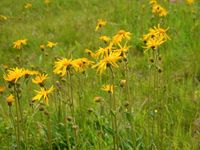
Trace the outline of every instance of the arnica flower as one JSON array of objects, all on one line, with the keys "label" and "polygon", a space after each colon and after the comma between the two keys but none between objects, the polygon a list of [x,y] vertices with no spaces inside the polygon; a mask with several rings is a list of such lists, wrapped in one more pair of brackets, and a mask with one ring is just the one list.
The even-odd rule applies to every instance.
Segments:
[{"label": "arnica flower", "polygon": [[89,49],[85,49],[85,53],[87,53],[90,57],[95,58],[96,58],[96,54],[90,50]]},{"label": "arnica flower", "polygon": [[6,88],[5,86],[0,86],[0,94],[4,92]]},{"label": "arnica flower", "polygon": [[86,58],[79,58],[72,61],[72,63],[74,68],[76,72],[81,72],[81,73],[85,72],[86,69],[94,63],[94,62],[91,61]]},{"label": "arnica flower", "polygon": [[102,19],[98,19],[97,24],[95,30],[95,31],[99,31],[99,29],[106,25],[107,22]]},{"label": "arnica flower", "polygon": [[116,53],[118,53],[118,55],[124,58],[127,58],[127,54],[129,49],[131,46],[127,46],[127,41],[123,47],[121,44],[118,44],[119,48],[114,50],[113,52]]},{"label": "arnica flower", "polygon": [[11,93],[10,95],[6,97],[6,101],[8,105],[8,106],[12,106],[12,105],[15,100],[13,95]]},{"label": "arnica flower", "polygon": [[63,77],[65,75],[69,73],[70,73],[70,68],[71,68],[73,64],[72,63],[72,59],[62,58],[63,59],[59,59],[55,62],[54,69],[53,73],[54,71],[54,73],[59,75]]},{"label": "arnica flower", "polygon": [[166,16],[168,13],[168,11],[160,5],[156,3],[157,4],[153,4],[152,7],[152,13],[157,14],[161,17],[164,16]]},{"label": "arnica flower", "polygon": [[102,58],[107,55],[111,52],[112,52],[113,47],[113,43],[111,42],[108,44],[109,45],[103,48],[101,46],[97,51],[95,55],[96,55],[96,58]]},{"label": "arnica flower", "polygon": [[7,75],[4,76],[4,80],[5,80],[12,83],[16,83],[20,78],[24,76],[24,70],[25,69],[21,68],[15,67],[17,68],[13,68],[9,69]]},{"label": "arnica flower", "polygon": [[47,46],[47,47],[52,48],[56,46],[58,44],[50,41],[48,41]]},{"label": "arnica flower", "polygon": [[129,32],[123,31],[125,30],[120,30],[120,32],[119,30],[117,34],[113,36],[112,40],[114,44],[117,44],[121,42],[123,38],[124,39],[129,40],[131,39],[131,33]]},{"label": "arnica flower", "polygon": [[100,36],[100,38],[99,39],[105,42],[106,43],[107,43],[111,40],[110,39],[109,37],[104,35],[105,36]]},{"label": "arnica flower", "polygon": [[48,77],[47,73],[46,75],[44,74],[38,74],[33,80],[32,78],[32,82],[41,86],[45,85],[44,84],[44,82]]},{"label": "arnica flower", "polygon": [[39,74],[39,72],[37,71],[33,71],[26,69],[24,69],[23,72],[24,77],[27,78],[30,76]]},{"label": "arnica flower", "polygon": [[188,5],[192,5],[195,1],[196,0],[186,0],[186,2]]},{"label": "arnica flower", "polygon": [[113,85],[103,85],[101,89],[101,90],[105,91],[109,93],[112,93],[113,95],[114,87]]},{"label": "arnica flower", "polygon": [[38,94],[34,97],[33,97],[32,101],[35,102],[35,101],[39,101],[43,98],[45,103],[47,104],[45,105],[49,105],[49,102],[48,95],[53,92],[54,88],[52,85],[50,89],[46,89],[42,87],[41,89],[40,87],[40,91],[35,90],[35,92]]},{"label": "arnica flower", "polygon": [[0,15],[0,21],[4,21],[8,19],[6,16],[2,15]]},{"label": "arnica flower", "polygon": [[150,28],[149,31],[150,34],[151,32],[151,36],[155,36],[158,37],[158,36],[162,37],[166,40],[170,40],[170,38],[167,34],[166,32],[167,32],[169,28],[165,29],[161,28],[159,23],[157,28],[155,25],[154,28]]},{"label": "arnica flower", "polygon": [[32,3],[28,3],[23,7],[26,9],[32,8]]},{"label": "arnica flower", "polygon": [[50,2],[50,0],[44,0],[45,5],[46,4],[49,4]]},{"label": "arnica flower", "polygon": [[115,68],[119,67],[118,66],[117,63],[121,58],[122,57],[115,53],[110,52],[112,53],[106,55],[101,61],[100,59],[100,62],[95,65],[92,66],[92,68],[97,68],[97,72],[101,75],[107,68],[107,67],[111,67],[111,66]]},{"label": "arnica flower", "polygon": [[164,38],[162,37],[153,37],[155,38],[151,38],[147,41],[146,46],[143,47],[147,50],[150,49],[156,50],[158,46],[159,46],[165,42]]},{"label": "arnica flower", "polygon": [[27,39],[20,39],[22,40],[18,40],[14,42],[13,43],[13,48],[17,49],[21,49],[23,45],[27,45]]}]

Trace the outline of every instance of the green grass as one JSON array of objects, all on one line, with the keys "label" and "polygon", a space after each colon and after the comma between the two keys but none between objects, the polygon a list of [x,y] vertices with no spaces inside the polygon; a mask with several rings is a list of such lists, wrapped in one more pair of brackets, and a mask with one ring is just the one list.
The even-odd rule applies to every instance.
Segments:
[{"label": "green grass", "polygon": [[[113,148],[113,135],[116,133],[112,126],[112,118],[117,117],[118,137],[119,147],[124,150],[144,150],[148,149],[169,150],[173,149],[180,150],[196,150],[200,149],[200,116],[199,112],[200,104],[200,44],[199,40],[200,30],[200,4],[198,0],[191,6],[184,3],[170,3],[167,1],[160,1],[160,4],[170,12],[166,17],[160,18],[151,14],[151,7],[146,0],[55,0],[51,0],[48,5],[44,4],[43,0],[23,0],[19,1],[5,0],[1,0],[0,5],[0,15],[4,15],[9,18],[4,21],[0,21],[0,56],[1,72],[0,85],[7,86],[6,91],[0,95],[0,149],[45,149],[69,149],[71,144],[71,149],[84,150],[109,150]],[[88,48],[94,51],[104,44],[98,40],[100,34],[111,36],[115,35],[119,29],[123,29],[132,33],[132,37],[129,43],[131,47],[128,54],[128,73],[124,73],[122,63],[119,69],[114,69],[115,79],[115,97],[118,104],[116,116],[110,112],[110,101],[109,94],[101,90],[101,85],[110,83],[111,76],[108,71],[100,78],[94,69],[88,69],[85,74],[78,74],[72,75],[72,83],[68,77],[65,77],[65,81],[61,81],[59,77],[53,74],[53,65],[56,58],[64,57],[71,58],[88,57],[83,51]],[[20,85],[23,119],[19,120],[20,136],[19,146],[17,146],[17,138],[15,132],[16,123],[14,126],[6,101],[6,96],[13,90],[8,88],[8,85],[3,78],[6,72],[1,65],[5,64],[11,67],[21,67],[37,70],[49,74],[46,86],[57,85],[56,81],[59,81],[60,89],[52,94],[49,98],[50,103],[48,107],[38,103],[34,104],[30,106],[31,99],[35,94],[34,89],[38,90],[38,86],[32,84],[31,79],[26,83],[21,80]],[[143,52],[142,43],[140,39],[142,35],[147,33],[149,28],[157,25],[159,22],[163,28],[169,27],[168,34],[171,39],[159,48],[160,55],[162,56],[162,65],[163,72],[159,75],[153,68],[150,73],[148,58]],[[21,50],[12,48],[14,40],[28,38],[28,45]],[[65,104],[73,97],[75,104],[74,121],[66,121],[68,117],[72,115],[69,104]],[[44,52],[40,50],[40,46],[48,41],[58,42],[58,45],[52,49],[45,49]],[[107,21],[107,25],[101,29],[101,33],[95,32],[96,21],[101,18]],[[121,88],[119,84],[121,79],[127,79],[128,87]],[[95,103],[93,99],[96,95],[103,97],[103,103]],[[15,104],[11,108],[15,123],[17,122]],[[29,9],[25,9],[24,6],[27,2],[31,2],[33,6]],[[39,111],[38,107],[44,107],[44,111]],[[61,112],[59,112],[59,105],[62,104]],[[129,106],[126,108],[127,101],[129,101]],[[71,88],[73,89],[72,94],[70,94]]]}]

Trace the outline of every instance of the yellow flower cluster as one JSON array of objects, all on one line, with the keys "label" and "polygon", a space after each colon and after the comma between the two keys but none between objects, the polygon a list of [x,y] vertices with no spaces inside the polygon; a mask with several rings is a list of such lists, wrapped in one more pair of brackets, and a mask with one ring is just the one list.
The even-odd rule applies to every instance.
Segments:
[{"label": "yellow flower cluster", "polygon": [[63,58],[61,59],[57,59],[59,60],[55,61],[54,67],[54,71],[52,71],[56,74],[60,75],[62,77],[72,72],[72,71],[79,72],[83,73],[89,66],[93,64],[93,62],[86,58],[80,58],[72,60],[72,59]]},{"label": "yellow flower cluster", "polygon": [[23,77],[28,77],[30,75],[36,75],[39,73],[36,71],[32,71],[27,69],[21,68],[15,67],[17,68],[12,68],[8,69],[7,73],[8,74],[4,75],[4,80],[11,83],[17,83],[18,80]]},{"label": "yellow flower cluster", "polygon": [[159,23],[157,28],[156,26],[155,28],[155,26],[152,28],[150,28],[148,33],[144,35],[143,36],[142,40],[143,40],[145,44],[144,48],[147,50],[149,49],[153,49],[153,50],[157,49],[157,47],[164,43],[168,40],[170,39],[166,32],[168,31],[168,28],[166,29],[161,28]]},{"label": "yellow flower cluster", "polygon": [[192,5],[195,1],[196,0],[186,0],[186,2],[188,5]]},{"label": "yellow flower cluster", "polygon": [[157,14],[161,17],[166,16],[167,16],[168,12],[168,11],[157,2],[157,0],[150,0],[150,3],[152,7],[152,13]]}]

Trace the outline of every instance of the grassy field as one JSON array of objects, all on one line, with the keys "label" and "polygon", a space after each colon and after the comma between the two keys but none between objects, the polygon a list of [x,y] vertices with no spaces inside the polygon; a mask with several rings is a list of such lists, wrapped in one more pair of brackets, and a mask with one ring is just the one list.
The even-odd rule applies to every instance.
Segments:
[{"label": "grassy field", "polygon": [[43,0],[1,0],[0,5],[0,115],[0,150],[15,149],[19,150],[26,149],[40,150],[50,149],[61,150],[65,149],[74,150],[180,150],[200,150],[200,27],[200,5],[199,1],[186,0],[181,2],[170,2],[166,0]]}]

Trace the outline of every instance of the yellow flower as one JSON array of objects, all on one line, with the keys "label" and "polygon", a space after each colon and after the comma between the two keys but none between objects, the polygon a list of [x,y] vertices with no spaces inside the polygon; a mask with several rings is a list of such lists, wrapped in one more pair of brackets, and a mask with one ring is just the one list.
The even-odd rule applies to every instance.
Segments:
[{"label": "yellow flower", "polygon": [[9,82],[16,83],[20,78],[24,76],[24,69],[21,68],[21,69],[17,67],[16,68],[12,68],[8,70],[8,72],[6,76],[4,76],[4,79]]},{"label": "yellow flower", "polygon": [[190,5],[193,4],[195,0],[186,0],[186,3]]},{"label": "yellow flower", "polygon": [[114,50],[113,52],[116,53],[118,53],[118,55],[124,58],[127,58],[127,54],[129,49],[131,46],[127,46],[127,41],[123,47],[121,44],[118,44],[119,48]]},{"label": "yellow flower", "polygon": [[56,46],[58,44],[50,41],[48,41],[47,46],[47,47],[52,48]]},{"label": "yellow flower", "polygon": [[158,49],[156,48],[165,42],[164,38],[160,37],[153,37],[155,38],[151,38],[147,41],[146,46],[143,47],[147,50],[150,49],[156,50],[154,49]]},{"label": "yellow flower", "polygon": [[96,54],[96,58],[101,58],[108,54],[112,51],[113,47],[113,43],[111,41],[108,46],[104,48],[101,48],[100,46],[99,50],[97,50]]},{"label": "yellow flower", "polygon": [[44,74],[38,74],[33,80],[32,78],[32,82],[41,86],[43,86],[44,80],[46,80],[48,77],[47,73],[46,75]]},{"label": "yellow flower", "polygon": [[95,58],[96,58],[96,54],[90,50],[89,49],[85,49],[85,53],[87,53],[90,57]]},{"label": "yellow flower", "polygon": [[0,21],[4,21],[7,20],[7,17],[3,15],[0,15]]},{"label": "yellow flower", "polygon": [[97,31],[104,26],[105,26],[107,22],[102,19],[98,19],[97,24],[95,30],[96,31]]},{"label": "yellow flower", "polygon": [[13,43],[13,48],[18,49],[22,49],[20,48],[24,45],[27,45],[27,39],[20,39],[22,40],[18,40],[14,42]]},{"label": "yellow flower", "polygon": [[58,59],[55,63],[54,67],[54,71],[52,71],[56,74],[63,76],[69,73],[70,69],[72,65],[72,59],[68,59],[64,58],[62,59]]},{"label": "yellow flower", "polygon": [[108,41],[109,43],[110,39],[108,36],[100,36],[100,38],[99,39],[107,43]]},{"label": "yellow flower", "polygon": [[123,31],[125,30],[122,30],[118,31],[118,33],[114,36],[113,36],[112,40],[114,44],[117,44],[121,42],[122,40],[123,39],[130,40],[131,36],[131,33],[129,32]]},{"label": "yellow flower", "polygon": [[32,8],[32,3],[27,3],[24,7],[25,9]]},{"label": "yellow flower", "polygon": [[95,65],[92,66],[92,68],[97,68],[97,73],[98,71],[100,75],[108,68],[106,67],[111,67],[111,66],[116,68],[118,67],[117,62],[118,61],[122,58],[116,53],[112,53],[111,51],[111,53],[106,55],[101,61],[100,59],[100,62]]},{"label": "yellow flower", "polygon": [[44,0],[45,5],[46,4],[49,4],[50,2],[50,0]]},{"label": "yellow flower", "polygon": [[158,15],[162,17],[162,16],[166,16],[168,13],[168,11],[160,5],[156,3],[152,6],[152,13],[158,14]]},{"label": "yellow flower", "polygon": [[12,106],[12,104],[15,100],[13,95],[11,93],[8,97],[7,95],[6,101],[9,106]]},{"label": "yellow flower", "polygon": [[6,87],[4,86],[0,86],[0,93],[3,93],[5,91]]},{"label": "yellow flower", "polygon": [[23,72],[23,74],[26,78],[30,76],[31,75],[36,75],[40,73],[37,71],[33,71],[26,69],[24,69]]},{"label": "yellow flower", "polygon": [[48,105],[49,105],[48,95],[53,92],[54,88],[52,85],[50,89],[46,89],[42,87],[41,89],[40,87],[40,91],[35,90],[35,91],[37,94],[35,97],[34,96],[32,100],[33,102],[37,100],[38,101],[42,99],[43,98],[47,106]]},{"label": "yellow flower", "polygon": [[80,59],[76,59],[72,61],[72,64],[76,72],[84,72],[88,67],[94,63],[94,62],[91,61],[86,58],[78,58]]},{"label": "yellow flower", "polygon": [[105,91],[109,93],[112,93],[113,95],[114,87],[113,85],[103,85],[101,89],[101,90]]}]

